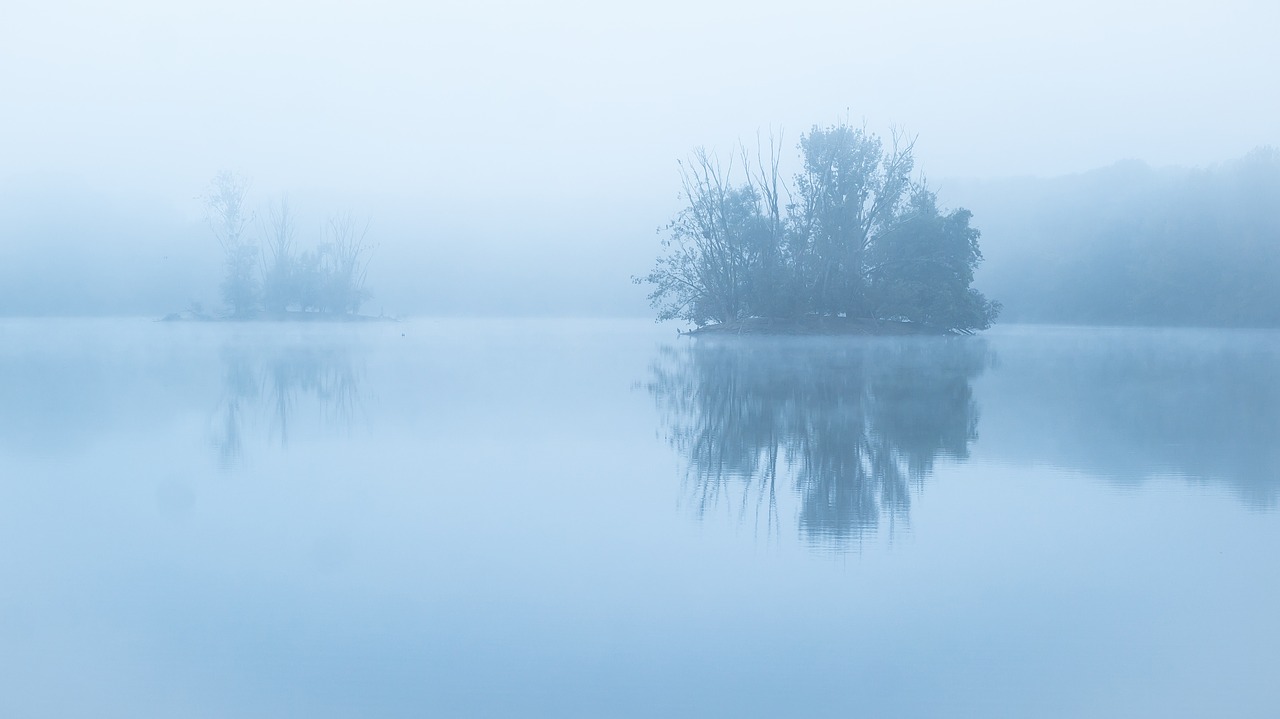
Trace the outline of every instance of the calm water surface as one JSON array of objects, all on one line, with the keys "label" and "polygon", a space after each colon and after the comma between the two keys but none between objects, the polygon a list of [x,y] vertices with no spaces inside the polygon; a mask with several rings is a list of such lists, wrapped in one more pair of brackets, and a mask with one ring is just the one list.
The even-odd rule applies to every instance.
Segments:
[{"label": "calm water surface", "polygon": [[0,334],[0,715],[17,717],[950,716],[1273,716],[1280,703],[1280,514],[1280,332],[1003,327],[976,338],[679,340],[672,329],[634,321],[424,321],[358,326],[160,324],[142,320],[4,321]]}]

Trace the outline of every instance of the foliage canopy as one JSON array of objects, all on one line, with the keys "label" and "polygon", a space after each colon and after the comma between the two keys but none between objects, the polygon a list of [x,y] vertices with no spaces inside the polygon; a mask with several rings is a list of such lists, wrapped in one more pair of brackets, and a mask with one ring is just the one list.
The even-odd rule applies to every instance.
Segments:
[{"label": "foliage canopy", "polygon": [[[814,128],[800,138],[801,168],[789,189],[780,178],[780,154],[774,145],[752,159],[744,149],[726,167],[703,149],[695,152],[689,163],[681,163],[682,195],[687,204],[666,228],[663,251],[651,273],[635,280],[653,286],[649,297],[661,320],[682,319],[700,326],[756,318],[796,318],[807,315],[908,321],[939,330],[969,332],[989,327],[1001,308],[970,286],[981,256],[978,231],[970,226],[971,213],[963,209],[944,211],[923,181],[913,180],[913,143],[895,132],[887,142],[861,128],[841,124]],[[740,163],[744,180],[734,182],[735,163]]]}]

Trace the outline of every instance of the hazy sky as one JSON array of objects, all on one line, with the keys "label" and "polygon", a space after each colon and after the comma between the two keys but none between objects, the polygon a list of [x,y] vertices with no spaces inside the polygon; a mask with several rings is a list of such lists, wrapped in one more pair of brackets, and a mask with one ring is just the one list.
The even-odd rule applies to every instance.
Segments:
[{"label": "hazy sky", "polygon": [[899,124],[919,134],[921,163],[931,176],[1058,174],[1134,156],[1156,164],[1212,162],[1280,139],[1280,3],[1270,2],[779,2],[523,3],[445,2],[64,2],[8,0],[0,30],[0,156],[4,175],[67,174],[98,184],[174,188],[202,182],[219,167],[236,167],[264,185],[413,195],[423,190],[459,198],[608,193],[621,186],[635,192],[671,192],[673,160],[697,144],[725,145],[771,125],[797,132],[847,112],[877,129]]},{"label": "hazy sky", "polygon": [[1280,2],[1160,2],[811,2],[488,3],[480,2],[181,2],[5,0],[0,33],[0,188],[70,184],[89,192],[162,200],[193,217],[196,196],[215,172],[226,167],[247,174],[264,196],[284,190],[305,198],[341,197],[361,211],[410,215],[444,235],[457,231],[492,244],[519,222],[543,243],[560,234],[580,246],[626,229],[629,246],[653,241],[653,230],[677,208],[675,160],[699,145],[724,148],[763,129],[784,127],[789,147],[808,126],[848,116],[882,132],[895,124],[919,135],[918,164],[931,178],[1061,174],[1137,157],[1154,164],[1204,164],[1237,156],[1260,144],[1280,144]]}]

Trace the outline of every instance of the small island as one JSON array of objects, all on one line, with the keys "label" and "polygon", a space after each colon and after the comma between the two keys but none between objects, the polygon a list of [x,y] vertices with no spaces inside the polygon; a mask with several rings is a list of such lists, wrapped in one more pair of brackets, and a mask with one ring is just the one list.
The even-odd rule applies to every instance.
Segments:
[{"label": "small island", "polygon": [[845,122],[826,127],[814,126],[799,142],[801,169],[789,185],[782,180],[780,143],[770,137],[768,150],[752,154],[742,147],[726,165],[704,150],[696,151],[689,162],[681,162],[682,198],[688,203],[665,229],[661,255],[651,273],[633,280],[653,287],[648,297],[660,320],[684,320],[696,326],[691,333],[786,334],[967,334],[990,327],[1002,307],[970,286],[981,258],[978,230],[970,226],[971,213],[963,209],[944,211],[923,179],[914,179],[914,140],[894,131],[887,144],[879,137]]},{"label": "small island", "polygon": [[[213,314],[194,301],[186,311],[166,315],[161,321],[263,320],[268,321],[368,321],[388,319],[358,313],[371,294],[366,285],[367,268],[374,246],[367,240],[369,223],[357,221],[349,212],[331,216],[324,226],[318,243],[306,249],[297,240],[297,220],[285,197],[270,205],[260,221],[248,206],[248,180],[243,176],[224,171],[215,176],[203,198],[205,219],[223,255],[224,276],[219,288],[227,311]],[[250,234],[251,227],[259,230],[264,239],[259,243]]]}]

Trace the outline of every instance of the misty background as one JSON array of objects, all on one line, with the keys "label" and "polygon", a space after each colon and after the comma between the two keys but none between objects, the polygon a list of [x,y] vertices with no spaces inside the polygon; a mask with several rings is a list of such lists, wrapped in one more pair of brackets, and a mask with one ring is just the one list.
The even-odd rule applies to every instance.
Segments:
[{"label": "misty background", "polygon": [[971,208],[987,260],[974,285],[1004,305],[1008,320],[1118,323],[1275,324],[1278,222],[1267,211],[1280,191],[1280,158],[1262,147],[1278,144],[1280,8],[1266,2],[1166,3],[1156,12],[1138,3],[818,3],[653,3],[637,9],[567,1],[530,6],[512,3],[248,3],[41,3],[7,2],[0,44],[0,315],[160,315],[197,301],[216,308],[221,264],[198,199],[220,169],[247,175],[258,214],[285,193],[301,217],[300,240],[313,241],[328,215],[347,211],[371,221],[370,314],[647,315],[644,291],[629,279],[648,270],[659,248],[656,232],[680,207],[676,161],[704,144],[727,157],[736,143],[781,134],[786,157],[803,131],[847,117],[883,135],[896,126],[918,136],[916,158],[945,205]]}]

